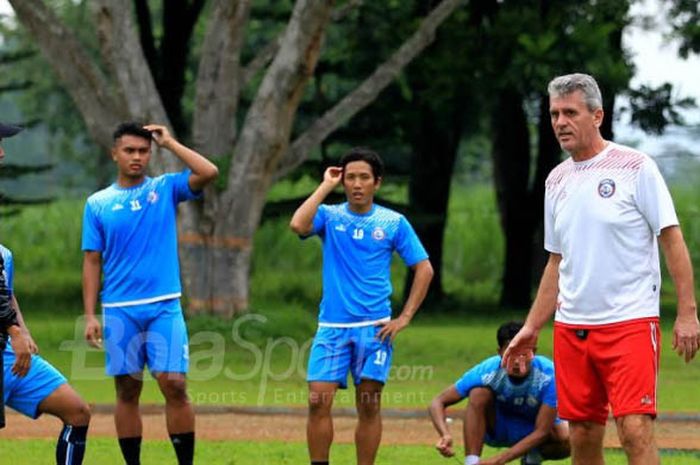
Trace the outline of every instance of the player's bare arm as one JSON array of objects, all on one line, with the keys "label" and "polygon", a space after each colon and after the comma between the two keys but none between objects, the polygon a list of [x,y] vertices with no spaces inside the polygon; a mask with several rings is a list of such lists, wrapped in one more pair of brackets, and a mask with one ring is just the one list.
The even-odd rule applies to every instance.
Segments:
[{"label": "player's bare arm", "polygon": [[92,251],[86,251],[84,255],[82,280],[83,288],[83,300],[85,320],[85,329],[84,334],[85,338],[90,345],[97,348],[101,348],[102,344],[102,328],[100,323],[95,314],[95,309],[97,305],[98,294],[100,285],[101,268],[102,262],[100,252]]},{"label": "player's bare arm", "polygon": [[290,222],[290,227],[292,231],[301,236],[306,236],[311,233],[313,226],[313,219],[320,205],[325,199],[340,183],[342,179],[342,168],[333,166],[325,169],[323,180],[317,188],[294,213]]},{"label": "player's bare arm", "polygon": [[216,165],[200,154],[182,144],[173,137],[164,125],[150,124],[143,127],[151,132],[153,139],[158,145],[170,151],[182,161],[192,172],[189,179],[189,186],[194,191],[199,191],[215,179],[218,175],[218,169]]},{"label": "player's bare arm", "polygon": [[663,229],[660,234],[659,241],[665,257],[668,270],[674,282],[678,301],[677,306],[677,317],[674,325],[672,346],[675,351],[688,362],[693,359],[700,346],[700,324],[698,320],[697,307],[694,292],[693,272],[689,254],[679,226],[672,226]]},{"label": "player's bare arm", "polygon": [[31,345],[24,330],[19,325],[12,325],[7,328],[7,333],[10,337],[10,343],[15,354],[15,362],[12,368],[12,373],[20,377],[25,376],[29,370],[31,362]]},{"label": "player's bare arm", "polygon": [[398,333],[408,325],[424,300],[433,277],[434,271],[429,260],[425,259],[413,266],[414,275],[409,296],[406,301],[402,310],[398,317],[387,322],[378,324],[383,326],[376,336],[383,341],[388,337],[392,342]]},{"label": "player's bare arm", "polygon": [[440,454],[445,457],[451,457],[455,455],[453,444],[453,439],[446,421],[446,408],[461,401],[462,399],[454,384],[450,386],[433,399],[429,407],[429,412],[433,425],[439,436],[438,442],[437,440],[435,447]]},{"label": "player's bare arm", "polygon": [[551,253],[542,276],[535,300],[528,314],[525,324],[518,334],[511,340],[502,357],[502,365],[509,368],[514,363],[522,363],[520,369],[524,370],[524,360],[533,358],[539,333],[543,326],[550,320],[556,309],[558,294],[559,266],[562,258],[560,254]]},{"label": "player's bare arm", "polygon": [[24,333],[28,341],[31,353],[35,354],[39,352],[38,346],[33,339],[24,319],[20,307],[16,298],[14,292],[11,298],[11,302],[15,310],[17,317],[17,321],[20,327]]},{"label": "player's bare arm", "polygon": [[525,455],[530,450],[541,445],[547,440],[554,425],[557,413],[555,408],[542,403],[535,421],[535,427],[533,431],[509,448],[494,456],[486,459],[481,459],[479,465],[500,465],[505,464]]}]

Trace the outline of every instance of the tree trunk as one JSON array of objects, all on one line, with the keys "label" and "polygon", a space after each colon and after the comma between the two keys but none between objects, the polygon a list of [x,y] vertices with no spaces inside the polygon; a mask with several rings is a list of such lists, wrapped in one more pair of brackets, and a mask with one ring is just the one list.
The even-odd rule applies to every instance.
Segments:
[{"label": "tree trunk", "polygon": [[330,19],[332,1],[299,0],[296,4],[279,51],[266,73],[244,123],[234,150],[235,155],[229,171],[227,188],[220,196],[211,237],[205,234],[200,223],[196,232],[184,232],[190,242],[181,257],[184,270],[197,269],[197,261],[208,258],[211,264],[208,279],[186,278],[191,309],[195,311],[209,309],[218,315],[229,316],[249,306],[249,277],[253,235],[257,229],[267,193],[280,159],[288,147],[294,117],[305,86],[315,69],[327,25]]},{"label": "tree trunk", "polygon": [[[440,300],[444,295],[442,280],[442,270],[444,235],[452,176],[462,128],[463,99],[455,99],[459,104],[452,108],[433,109],[429,104],[421,104],[417,123],[408,128],[408,133],[413,135],[411,142],[413,149],[409,185],[409,213],[412,224],[428,253],[435,273],[427,297],[431,300]],[[413,278],[413,272],[408,272],[403,295],[408,296]],[[444,117],[447,112],[451,117]]]},{"label": "tree trunk", "polygon": [[513,89],[501,90],[492,118],[494,178],[501,223],[505,239],[505,260],[500,301],[501,306],[512,308],[525,308],[530,304],[532,274],[531,255],[533,236],[533,219],[529,201],[530,143],[527,118],[523,106],[523,97]]},{"label": "tree trunk", "polygon": [[[239,61],[250,0],[216,0],[200,63],[193,129],[194,147],[203,153],[233,157],[223,192],[208,186],[204,204],[189,203],[181,207],[180,227],[181,259],[184,286],[192,310],[211,309],[219,315],[230,315],[248,306],[250,262],[253,236],[258,226],[266,195],[272,181],[300,164],[312,149],[374,99],[433,39],[435,31],[464,0],[442,0],[407,41],[361,85],[315,122],[290,146],[291,129],[304,88],[314,71],[331,14],[332,0],[297,0],[272,62],[267,69],[236,140],[235,114],[242,84],[266,58],[253,61],[247,70],[241,70]],[[118,122],[127,119],[146,119],[168,124],[169,120],[139,39],[132,2],[124,0],[94,0],[103,68],[87,55],[75,36],[41,0],[11,0],[18,17],[27,28],[75,101],[93,138],[104,148],[111,147],[111,132]],[[180,169],[177,158],[156,151],[150,163],[156,173]],[[223,130],[211,131],[212,125]]]}]

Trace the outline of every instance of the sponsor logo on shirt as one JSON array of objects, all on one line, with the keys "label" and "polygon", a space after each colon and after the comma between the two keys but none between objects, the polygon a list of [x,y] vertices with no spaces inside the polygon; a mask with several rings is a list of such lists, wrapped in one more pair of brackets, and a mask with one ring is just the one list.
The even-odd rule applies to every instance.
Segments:
[{"label": "sponsor logo on shirt", "polygon": [[335,230],[337,231],[344,232],[347,230],[346,226],[343,224],[339,224],[335,226]]},{"label": "sponsor logo on shirt", "polygon": [[373,239],[379,241],[383,240],[386,236],[385,230],[380,227],[377,227],[373,230],[372,235]]},{"label": "sponsor logo on shirt", "polygon": [[608,198],[614,195],[616,189],[615,182],[610,178],[601,180],[598,186],[598,192],[600,196],[604,198]]},{"label": "sponsor logo on shirt", "polygon": [[114,211],[116,211],[124,209],[124,207],[123,205],[118,203],[113,206],[111,210]]}]

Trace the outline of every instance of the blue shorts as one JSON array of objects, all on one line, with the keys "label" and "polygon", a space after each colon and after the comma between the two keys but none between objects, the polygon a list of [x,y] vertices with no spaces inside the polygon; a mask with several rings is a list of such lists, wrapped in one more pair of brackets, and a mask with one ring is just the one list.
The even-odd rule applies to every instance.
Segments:
[{"label": "blue shorts", "polygon": [[106,357],[106,373],[110,376],[141,373],[147,364],[152,373],[187,373],[189,366],[189,356],[188,335],[179,299],[171,299],[153,303],[132,306],[103,308],[105,353]]},{"label": "blue shorts", "polygon": [[[487,431],[484,438],[484,442],[491,447],[509,447],[515,444],[534,431],[535,425],[535,421],[526,419],[505,413],[501,409],[496,407],[495,431],[491,432]],[[561,419],[557,417],[554,423],[555,425],[561,423]]]},{"label": "blue shorts", "polygon": [[338,383],[341,388],[346,388],[348,371],[352,374],[355,386],[363,380],[371,380],[385,383],[388,377],[392,359],[392,344],[388,341],[380,342],[376,335],[382,327],[372,325],[370,326],[347,328],[319,327],[315,336],[311,349],[309,359],[307,377],[307,382],[327,382]]},{"label": "blue shorts", "polygon": [[4,364],[4,400],[6,405],[31,418],[35,419],[40,417],[39,404],[59,387],[67,382],[66,378],[48,362],[38,355],[32,355],[30,368],[26,376],[20,377],[12,373],[12,367],[15,362],[15,355],[9,346],[3,352]]}]

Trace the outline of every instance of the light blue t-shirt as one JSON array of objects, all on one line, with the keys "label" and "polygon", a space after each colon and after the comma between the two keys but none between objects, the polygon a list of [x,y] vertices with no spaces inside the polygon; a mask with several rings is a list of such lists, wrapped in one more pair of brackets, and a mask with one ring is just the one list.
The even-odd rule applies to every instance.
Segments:
[{"label": "light blue t-shirt", "polygon": [[497,355],[485,360],[466,372],[455,384],[457,391],[463,398],[468,396],[471,389],[478,387],[488,387],[493,391],[498,408],[507,415],[517,417],[534,422],[543,403],[555,409],[557,405],[553,362],[544,356],[535,356],[532,362],[531,371],[525,379],[518,383],[513,383],[509,377],[505,369],[501,367],[501,357]]},{"label": "light blue t-shirt", "polygon": [[10,297],[13,295],[13,256],[11,251],[1,244],[0,245],[0,253],[4,262],[4,272],[6,284]]},{"label": "light blue t-shirt", "polygon": [[101,251],[103,276],[101,300],[103,306],[120,306],[141,304],[180,297],[181,292],[180,273],[178,257],[176,222],[177,203],[198,197],[198,193],[192,192],[189,186],[190,170],[177,173],[171,173],[153,178],[147,177],[144,182],[134,187],[124,188],[114,184],[88,197],[84,212],[82,238],[82,251]]},{"label": "light blue t-shirt", "polygon": [[397,252],[408,267],[429,258],[415,232],[404,216],[392,210],[375,204],[367,214],[353,213],[346,202],[338,205],[320,205],[313,221],[312,235],[319,235],[323,243],[323,295],[320,305],[319,323],[349,324],[382,319],[391,316],[390,298],[392,291],[390,276],[390,266],[393,251]]}]

